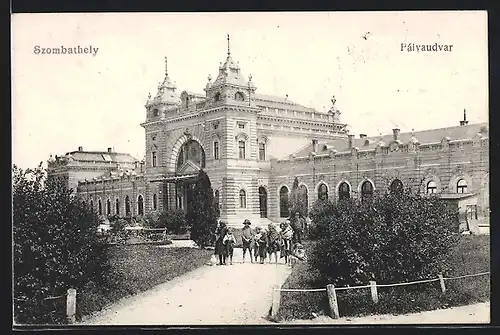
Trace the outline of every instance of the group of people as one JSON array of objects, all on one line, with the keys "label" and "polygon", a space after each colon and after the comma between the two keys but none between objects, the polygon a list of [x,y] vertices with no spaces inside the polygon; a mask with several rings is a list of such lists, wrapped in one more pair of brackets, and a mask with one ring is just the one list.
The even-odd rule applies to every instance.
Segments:
[{"label": "group of people", "polygon": [[[284,258],[285,264],[290,264],[295,260],[305,260],[305,252],[302,243],[303,234],[307,228],[306,221],[297,212],[294,217],[281,223],[278,230],[275,224],[270,223],[267,230],[258,227],[252,229],[250,220],[246,219],[243,223],[241,238],[243,253],[243,263],[246,259],[247,252],[252,263],[264,263],[267,258],[270,264],[273,258],[278,264],[278,252],[280,255],[280,259]],[[215,255],[218,256],[218,265],[232,265],[234,252],[234,247],[237,242],[232,228],[227,226],[224,222],[220,221],[215,232],[216,241],[215,246]]]}]

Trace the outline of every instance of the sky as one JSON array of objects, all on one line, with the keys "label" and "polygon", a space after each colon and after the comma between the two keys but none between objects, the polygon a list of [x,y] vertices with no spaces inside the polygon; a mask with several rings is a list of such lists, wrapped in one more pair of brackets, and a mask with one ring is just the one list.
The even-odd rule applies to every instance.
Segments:
[{"label": "sky", "polygon": [[[245,76],[251,75],[259,93],[281,96],[321,111],[331,107],[330,99],[335,95],[337,108],[341,111],[341,122],[349,124],[350,133],[372,136],[391,133],[394,126],[406,131],[457,126],[466,107],[469,123],[488,122],[488,73],[487,12],[456,11],[452,12],[315,12],[207,13],[152,13],[12,14],[12,157],[13,163],[22,168],[34,167],[51,155],[62,155],[81,146],[86,150],[104,150],[112,146],[115,151],[129,153],[139,159],[144,157],[144,130],[140,125],[145,119],[145,103],[149,92],[154,96],[165,71],[164,57],[168,56],[168,71],[170,78],[176,82],[179,94],[184,90],[202,93],[209,74],[216,79],[219,65],[227,56],[227,33],[230,37],[231,54]],[[98,48],[97,54],[63,55],[34,54],[34,48],[73,47],[77,46]],[[452,45],[451,51],[432,52],[401,51],[401,43]]]}]

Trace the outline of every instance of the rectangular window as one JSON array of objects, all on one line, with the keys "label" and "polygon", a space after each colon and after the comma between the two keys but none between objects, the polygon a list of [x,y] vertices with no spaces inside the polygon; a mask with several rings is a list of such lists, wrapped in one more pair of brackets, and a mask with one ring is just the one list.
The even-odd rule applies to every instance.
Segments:
[{"label": "rectangular window", "polygon": [[239,146],[239,159],[245,159],[245,141],[240,141],[238,142]]},{"label": "rectangular window", "polygon": [[265,143],[259,143],[259,160],[263,160],[267,159],[264,157],[266,156],[265,153]]},{"label": "rectangular window", "polygon": [[477,220],[478,218],[477,205],[467,205],[466,209],[467,211],[467,218],[470,220]]},{"label": "rectangular window", "polygon": [[157,165],[157,157],[156,152],[153,151],[152,154],[152,167],[156,167]]},{"label": "rectangular window", "polygon": [[238,122],[238,128],[240,129],[244,129],[245,127],[245,123]]},{"label": "rectangular window", "polygon": [[219,159],[219,142],[215,141],[217,142],[214,142],[214,159],[217,160]]}]

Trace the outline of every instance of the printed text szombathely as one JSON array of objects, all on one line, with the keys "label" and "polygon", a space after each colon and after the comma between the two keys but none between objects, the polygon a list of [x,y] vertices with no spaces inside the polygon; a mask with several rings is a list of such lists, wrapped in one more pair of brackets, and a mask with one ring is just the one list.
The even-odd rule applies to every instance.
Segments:
[{"label": "printed text szombathely", "polygon": [[82,54],[86,54],[96,56],[99,49],[98,47],[94,47],[91,45],[81,47],[80,45],[76,46],[68,47],[62,45],[59,47],[50,47],[48,48],[35,45],[33,51],[37,55],[52,55],[50,54],[59,55],[67,55]]}]

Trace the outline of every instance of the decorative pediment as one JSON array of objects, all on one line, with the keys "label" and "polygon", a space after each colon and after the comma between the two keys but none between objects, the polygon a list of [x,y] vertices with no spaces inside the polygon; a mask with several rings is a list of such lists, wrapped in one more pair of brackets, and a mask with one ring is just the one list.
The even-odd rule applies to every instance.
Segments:
[{"label": "decorative pediment", "polygon": [[186,161],[177,171],[178,174],[196,174],[199,172],[200,168],[200,167],[191,161]]}]

